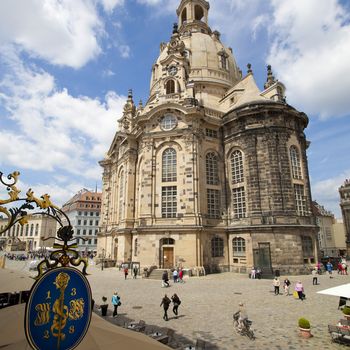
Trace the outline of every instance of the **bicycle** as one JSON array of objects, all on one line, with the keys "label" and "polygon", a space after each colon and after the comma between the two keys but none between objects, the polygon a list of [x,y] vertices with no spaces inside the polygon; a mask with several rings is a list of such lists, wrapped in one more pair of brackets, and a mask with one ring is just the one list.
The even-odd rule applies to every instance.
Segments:
[{"label": "bicycle", "polygon": [[250,340],[255,340],[255,336],[253,331],[251,329],[252,321],[251,321],[247,319],[243,321],[244,326],[242,329],[240,326],[239,320],[239,316],[240,312],[239,311],[234,314],[233,315],[233,324],[235,331],[239,334],[243,336],[247,336]]}]

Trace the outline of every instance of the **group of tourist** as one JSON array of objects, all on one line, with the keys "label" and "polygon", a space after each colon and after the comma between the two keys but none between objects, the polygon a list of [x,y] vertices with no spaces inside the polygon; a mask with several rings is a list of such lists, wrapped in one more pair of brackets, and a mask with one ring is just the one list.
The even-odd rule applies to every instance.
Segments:
[{"label": "group of tourist", "polygon": [[[183,270],[178,268],[176,269],[174,269],[172,273],[173,281],[175,283],[183,283]],[[170,286],[169,281],[169,275],[167,270],[164,270],[162,276],[162,287],[168,287]]]},{"label": "group of tourist", "polygon": [[253,266],[250,273],[250,278],[253,279],[261,279],[262,275],[262,272],[260,268],[258,266],[257,268]]},{"label": "group of tourist", "polygon": [[[137,277],[139,270],[137,265],[134,265],[133,269],[132,270],[133,275],[133,279],[137,279]],[[127,279],[129,272],[128,264],[127,266],[126,263],[123,267],[124,278]]]},{"label": "group of tourist", "polygon": [[[166,321],[170,320],[169,319],[168,312],[171,302],[173,303],[173,308],[172,310],[175,316],[178,316],[178,309],[181,303],[180,299],[176,293],[174,293],[171,298],[171,299],[165,294],[161,301],[160,307],[161,306],[163,306],[164,313],[163,318]],[[118,314],[118,307],[122,305],[121,302],[121,297],[119,296],[117,291],[116,290],[112,296],[111,301],[111,302],[113,306],[113,312],[112,317],[115,318]],[[107,311],[108,305],[106,304],[107,300],[107,299],[104,295],[102,298],[102,302],[103,302],[100,308],[102,311],[102,316],[106,316],[107,315]]]},{"label": "group of tourist", "polygon": [[[300,280],[295,285],[293,295],[298,298],[302,301],[305,299],[304,288]],[[279,277],[276,276],[273,280],[272,284],[274,288],[274,292],[275,296],[280,294],[280,289],[281,283]],[[291,283],[287,276],[283,281],[283,285],[284,293],[285,297],[290,295],[290,289]]]},{"label": "group of tourist", "polygon": [[168,315],[168,310],[171,303],[172,301],[173,303],[173,314],[174,312],[175,316],[178,316],[178,307],[180,306],[181,302],[181,301],[176,293],[174,293],[170,300],[166,293],[165,295],[162,299],[160,306],[163,306],[164,313],[163,318],[166,322],[167,321],[169,320]]}]

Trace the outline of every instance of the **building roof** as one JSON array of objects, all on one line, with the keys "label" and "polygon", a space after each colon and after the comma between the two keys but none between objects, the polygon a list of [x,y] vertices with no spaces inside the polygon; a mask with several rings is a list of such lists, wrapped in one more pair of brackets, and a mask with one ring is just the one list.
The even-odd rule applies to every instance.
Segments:
[{"label": "building roof", "polygon": [[315,201],[313,201],[312,204],[312,212],[315,216],[332,217],[334,218],[334,214],[330,211],[326,210],[323,206],[319,204]]},{"label": "building roof", "polygon": [[[90,191],[84,188],[83,188],[68,201],[63,205],[62,210],[66,212],[67,211],[75,210],[79,208],[79,204],[82,203],[90,203],[94,205],[100,204],[101,202],[102,193],[100,192],[96,192]],[[99,208],[100,211],[100,207],[94,206],[89,208],[90,211],[90,208],[95,209],[95,210]]]}]

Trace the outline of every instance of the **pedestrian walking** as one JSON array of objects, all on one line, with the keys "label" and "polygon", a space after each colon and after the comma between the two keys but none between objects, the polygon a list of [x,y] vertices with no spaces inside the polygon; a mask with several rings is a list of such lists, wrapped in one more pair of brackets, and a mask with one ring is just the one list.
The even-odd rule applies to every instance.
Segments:
[{"label": "pedestrian walking", "polygon": [[318,283],[317,275],[318,273],[317,267],[312,270],[313,281],[313,285],[317,285]]},{"label": "pedestrian walking", "polygon": [[102,303],[99,308],[101,311],[102,316],[107,316],[108,305],[107,302],[107,297],[103,296],[102,299]]},{"label": "pedestrian walking", "polygon": [[162,275],[162,286],[164,287],[168,287],[170,286],[168,281],[169,281],[168,273],[165,269]]},{"label": "pedestrian walking", "polygon": [[260,280],[262,276],[262,272],[260,268],[258,267],[257,266],[256,273],[256,278]]},{"label": "pedestrian walking", "polygon": [[173,279],[174,283],[177,283],[178,277],[178,272],[176,268],[173,272]]},{"label": "pedestrian walking", "polygon": [[111,300],[113,307],[114,305],[113,317],[117,316],[118,314],[118,307],[121,306],[120,297],[117,292],[114,292],[113,297],[112,295],[112,300]]},{"label": "pedestrian walking", "polygon": [[304,297],[305,297],[304,292],[304,288],[301,282],[302,281],[298,281],[295,286],[295,291],[297,292],[299,300],[303,301]]},{"label": "pedestrian walking", "polygon": [[251,270],[251,279],[255,279],[256,277],[256,270],[254,266],[253,266]]},{"label": "pedestrian walking", "polygon": [[133,269],[133,279],[137,279],[138,269],[139,268],[135,265]]},{"label": "pedestrian walking", "polygon": [[125,279],[126,281],[128,274],[128,267],[125,267],[124,269],[124,273]]},{"label": "pedestrian walking", "polygon": [[273,281],[274,290],[274,294],[277,295],[279,295],[280,281],[278,277],[276,276]]},{"label": "pedestrian walking", "polygon": [[176,293],[171,297],[171,299],[173,303],[173,312],[177,317],[178,313],[178,308],[181,303],[181,301]]},{"label": "pedestrian walking", "polygon": [[183,279],[183,271],[181,268],[179,271],[179,282],[183,283],[184,282]]},{"label": "pedestrian walking", "polygon": [[330,277],[331,278],[332,278],[332,274],[333,266],[331,262],[329,260],[326,265],[326,269]]},{"label": "pedestrian walking", "polygon": [[285,277],[284,281],[283,282],[284,292],[285,296],[289,296],[290,295],[289,291],[291,282],[289,281],[288,277]]},{"label": "pedestrian walking", "polygon": [[165,295],[162,299],[162,301],[160,305],[161,306],[163,306],[164,313],[163,318],[165,321],[168,321],[168,316],[167,312],[171,303],[171,301],[168,297],[166,293]]}]

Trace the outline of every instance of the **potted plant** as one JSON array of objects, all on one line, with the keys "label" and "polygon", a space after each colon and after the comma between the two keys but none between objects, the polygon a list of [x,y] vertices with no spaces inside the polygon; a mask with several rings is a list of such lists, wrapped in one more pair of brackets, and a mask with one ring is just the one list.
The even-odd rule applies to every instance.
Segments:
[{"label": "potted plant", "polygon": [[300,318],[298,322],[300,333],[300,335],[304,338],[308,338],[312,337],[311,332],[311,328],[310,323],[307,319],[303,318]]},{"label": "potted plant", "polygon": [[344,315],[347,320],[350,320],[350,308],[349,306],[345,306],[342,310],[342,311]]}]

